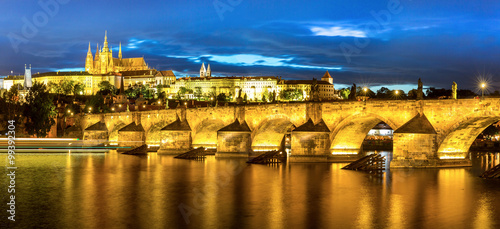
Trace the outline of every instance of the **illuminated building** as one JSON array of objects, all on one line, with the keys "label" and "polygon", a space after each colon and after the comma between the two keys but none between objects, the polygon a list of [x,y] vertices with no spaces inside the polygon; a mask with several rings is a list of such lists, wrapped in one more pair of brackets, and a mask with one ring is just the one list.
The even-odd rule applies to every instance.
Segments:
[{"label": "illuminated building", "polygon": [[146,70],[150,70],[145,61],[143,57],[131,58],[122,58],[121,42],[119,48],[118,58],[114,58],[112,54],[112,49],[108,48],[107,36],[106,32],[103,45],[100,50],[98,44],[97,46],[94,60],[91,50],[90,42],[89,44],[85,67],[85,71],[92,74],[104,74],[116,72],[129,71]]}]

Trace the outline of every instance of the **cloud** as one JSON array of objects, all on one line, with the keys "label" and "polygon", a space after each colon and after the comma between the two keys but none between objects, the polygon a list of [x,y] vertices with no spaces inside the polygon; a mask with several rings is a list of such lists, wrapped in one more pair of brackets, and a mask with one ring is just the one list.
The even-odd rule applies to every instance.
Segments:
[{"label": "cloud", "polygon": [[240,66],[257,66],[280,67],[300,68],[307,69],[313,69],[336,70],[342,70],[342,67],[338,66],[334,67],[328,67],[322,66],[291,63],[295,58],[293,57],[271,57],[253,54],[237,54],[233,55],[202,55],[198,57],[184,56],[175,56],[177,55],[168,56],[166,57],[177,58],[184,58],[196,63],[200,63],[204,59],[208,61],[216,62],[224,64]]},{"label": "cloud", "polygon": [[72,72],[85,71],[85,68],[81,67],[82,68],[49,68],[50,71],[57,72]]},{"label": "cloud", "polygon": [[350,28],[338,26],[324,27],[314,26],[310,28],[311,32],[316,36],[325,36],[338,37],[336,36],[345,37],[356,37],[363,38],[367,37],[366,33],[363,31],[354,28]]}]

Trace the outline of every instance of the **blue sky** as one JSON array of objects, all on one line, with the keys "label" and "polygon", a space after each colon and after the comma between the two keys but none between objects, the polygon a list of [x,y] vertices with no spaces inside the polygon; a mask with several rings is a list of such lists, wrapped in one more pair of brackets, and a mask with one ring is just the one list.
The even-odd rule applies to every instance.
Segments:
[{"label": "blue sky", "polygon": [[415,86],[419,76],[426,86],[451,88],[452,81],[458,82],[459,88],[475,89],[479,79],[487,79],[490,90],[500,89],[500,83],[497,79],[500,71],[500,4],[496,1],[484,1],[376,0],[326,0],[308,1],[288,0],[264,1],[260,0],[140,1],[115,1],[40,0],[45,6],[37,1],[17,0],[4,0],[0,9],[0,75],[22,73],[24,64],[32,64],[34,72],[61,70],[78,70],[83,68],[89,41],[94,52],[97,43],[102,44],[105,30],[108,30],[108,41],[117,55],[118,42],[122,42],[124,57],[144,57],[151,67],[161,70],[174,70],[180,76],[198,74],[201,62],[210,63],[214,75],[272,75],[290,79],[303,79],[320,78],[327,69],[333,77],[337,88],[354,83],[375,88],[386,85],[407,90]]}]

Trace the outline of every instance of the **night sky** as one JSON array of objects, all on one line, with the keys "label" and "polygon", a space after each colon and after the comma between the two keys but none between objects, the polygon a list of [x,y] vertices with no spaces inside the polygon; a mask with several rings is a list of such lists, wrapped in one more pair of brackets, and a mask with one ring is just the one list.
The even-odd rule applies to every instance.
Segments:
[{"label": "night sky", "polygon": [[500,89],[500,81],[496,79],[500,73],[500,2],[489,0],[462,1],[410,0],[393,1],[383,0],[320,0],[310,1],[278,0],[228,0],[172,1],[166,0],[142,1],[101,1],[45,0],[39,1],[52,3],[46,11],[37,1],[19,0],[2,0],[0,10],[0,75],[19,74],[23,73],[24,64],[31,64],[34,72],[83,70],[89,41],[94,55],[97,43],[102,45],[105,29],[108,34],[108,41],[117,58],[119,42],[122,42],[123,57],[144,57],[149,66],[161,70],[175,70],[177,77],[198,74],[202,62],[211,64],[213,75],[250,75],[281,76],[287,79],[303,79],[320,78],[327,69],[334,78],[337,89],[351,83],[363,86],[369,86],[375,90],[383,84],[406,90],[416,87],[417,78],[421,77],[425,87],[431,86],[450,88],[453,81],[457,82],[459,88],[476,89],[479,80],[487,80],[490,91]]}]

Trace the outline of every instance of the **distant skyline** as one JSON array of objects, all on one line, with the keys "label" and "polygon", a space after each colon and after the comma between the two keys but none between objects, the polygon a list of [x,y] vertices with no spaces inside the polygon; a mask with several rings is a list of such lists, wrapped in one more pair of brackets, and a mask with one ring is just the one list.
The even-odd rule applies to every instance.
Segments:
[{"label": "distant skyline", "polygon": [[228,76],[237,75],[262,75],[281,76],[286,79],[319,79],[327,69],[332,76],[337,89],[354,84],[375,89],[381,86],[408,91],[416,86],[417,79],[421,77],[425,87],[451,88],[452,81],[458,82],[458,87],[476,90],[480,80],[485,79],[491,92],[500,89],[500,13],[500,3],[486,0],[472,1],[390,0],[372,1],[368,0],[306,1],[219,0],[183,1],[156,0],[143,2],[110,0],[105,1],[45,0],[38,1],[18,0],[2,1],[0,16],[0,75],[22,74],[25,64],[31,64],[34,72],[66,70],[83,71],[89,42],[95,55],[96,43],[102,44],[107,29],[109,45],[113,47],[114,56],[118,56],[118,44],[122,42],[123,58],[144,56],[150,67],[160,70],[174,70],[178,77],[187,75],[196,76],[202,63],[210,63],[214,75]]}]

